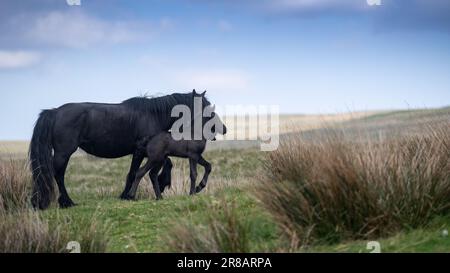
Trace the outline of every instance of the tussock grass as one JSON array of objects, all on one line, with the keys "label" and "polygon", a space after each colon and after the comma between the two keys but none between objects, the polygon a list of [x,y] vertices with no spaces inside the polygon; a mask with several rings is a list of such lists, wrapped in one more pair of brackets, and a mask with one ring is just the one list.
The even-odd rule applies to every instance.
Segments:
[{"label": "tussock grass", "polygon": [[423,135],[403,136],[390,139],[369,139],[362,136],[357,140],[345,136],[345,131],[329,130],[315,138],[304,139],[301,135],[293,135],[283,141],[278,150],[269,154],[264,162],[264,174],[255,192],[262,205],[268,210],[286,235],[299,245],[321,242],[331,243],[349,239],[368,239],[386,236],[401,230],[424,226],[437,216],[448,214],[450,207],[450,126],[449,122],[423,127]]},{"label": "tussock grass", "polygon": [[36,253],[65,252],[65,245],[68,242],[66,234],[62,233],[60,229],[50,229],[48,223],[41,218],[38,213],[31,210],[23,210],[23,211],[12,213],[1,213],[2,220],[0,223],[0,253]]},{"label": "tussock grass", "polygon": [[250,242],[249,237],[251,232],[251,226],[238,213],[236,206],[234,202],[229,203],[225,200],[219,204],[211,205],[205,209],[210,211],[205,224],[196,224],[188,221],[184,221],[175,225],[164,239],[167,244],[167,251],[171,252],[192,253],[246,253],[250,252]]},{"label": "tussock grass", "polygon": [[32,209],[30,204],[31,182],[31,175],[25,161],[10,161],[0,161],[0,253],[44,253],[67,252],[67,244],[71,241],[76,241],[80,243],[82,252],[105,252],[108,244],[106,234],[109,228],[106,224],[97,222],[95,217],[87,217],[76,222],[69,218],[63,218],[59,217],[50,224],[39,212]]},{"label": "tussock grass", "polygon": [[13,161],[9,160],[10,161],[0,161],[0,210],[6,210],[23,209],[29,206],[28,204],[30,187],[31,183],[31,175],[28,170],[26,164]]},{"label": "tussock grass", "polygon": [[40,215],[40,213],[29,209],[9,213],[4,211],[0,212],[0,216],[2,220],[0,223],[0,253],[68,253],[67,244],[72,241],[80,242],[81,253],[105,252],[109,242],[104,234],[108,231],[108,225],[98,222],[89,217],[79,220],[74,224],[72,219],[68,218],[59,218],[51,223]]}]

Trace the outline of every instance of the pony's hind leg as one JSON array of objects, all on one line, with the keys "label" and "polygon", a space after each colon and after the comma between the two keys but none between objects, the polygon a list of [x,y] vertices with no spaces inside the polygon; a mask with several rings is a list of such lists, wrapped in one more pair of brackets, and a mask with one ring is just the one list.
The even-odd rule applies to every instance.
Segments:
[{"label": "pony's hind leg", "polygon": [[57,184],[59,191],[59,195],[58,202],[61,208],[68,208],[76,205],[71,199],[68,194],[65,185],[65,174],[71,154],[71,152],[69,155],[57,152],[54,156],[54,167],[55,173],[54,173]]},{"label": "pony's hind leg", "polygon": [[212,165],[201,156],[198,162],[198,163],[205,168],[205,172],[203,177],[200,183],[196,188],[196,193],[198,193],[202,191],[206,186],[208,181],[208,178],[212,170]]}]

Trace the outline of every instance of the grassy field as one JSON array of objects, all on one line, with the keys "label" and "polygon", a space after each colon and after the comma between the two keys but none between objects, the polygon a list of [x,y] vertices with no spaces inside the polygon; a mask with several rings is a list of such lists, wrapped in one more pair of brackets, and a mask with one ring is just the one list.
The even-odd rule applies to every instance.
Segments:
[{"label": "grassy field", "polygon": [[66,215],[75,219],[94,214],[100,219],[111,224],[111,240],[110,251],[117,252],[126,251],[151,252],[164,250],[164,243],[158,240],[158,235],[164,234],[174,222],[190,217],[195,221],[199,221],[207,215],[207,205],[219,201],[222,197],[235,199],[245,212],[263,221],[266,218],[261,216],[262,211],[258,210],[252,198],[245,193],[245,188],[255,182],[253,176],[258,170],[260,153],[255,150],[246,150],[242,151],[230,150],[231,151],[211,152],[204,156],[213,164],[214,168],[206,190],[203,194],[193,197],[187,195],[188,191],[189,165],[185,160],[175,160],[174,165],[173,188],[165,194],[165,199],[160,202],[155,202],[153,192],[147,179],[141,185],[137,201],[122,201],[117,198],[123,189],[125,179],[131,158],[125,158],[114,160],[95,159],[83,157],[74,158],[69,167],[67,174],[67,186],[72,199],[79,205],[73,209],[61,210],[54,208],[46,212],[50,218],[55,215],[55,209],[61,215]]},{"label": "grassy field", "polygon": [[[244,144],[235,144],[227,145],[221,143],[213,145],[205,154],[205,158],[212,163],[213,170],[206,190],[197,196],[191,197],[187,195],[189,174],[188,162],[178,159],[174,161],[173,187],[164,196],[164,200],[155,202],[153,192],[147,179],[141,184],[137,201],[124,201],[117,199],[122,190],[131,159],[127,157],[114,160],[99,159],[79,153],[71,160],[67,173],[66,182],[69,193],[78,206],[63,210],[57,208],[55,203],[49,210],[39,213],[51,226],[64,220],[63,228],[71,230],[73,235],[86,224],[86,219],[91,219],[106,226],[105,233],[108,242],[106,252],[159,252],[174,251],[173,244],[170,239],[176,227],[197,229],[202,226],[206,233],[208,228],[215,227],[211,215],[222,215],[228,206],[232,206],[233,212],[239,223],[229,223],[230,227],[238,230],[237,234],[245,235],[245,245],[240,248],[252,252],[371,252],[366,247],[368,240],[346,240],[335,243],[304,244],[300,246],[293,244],[283,234],[283,230],[255,195],[255,189],[260,183],[263,172],[263,164],[268,154]],[[449,117],[450,108],[445,109],[370,113],[324,119],[316,117],[300,117],[285,119],[296,122],[288,126],[286,120],[283,124],[283,133],[302,131],[306,133],[320,131],[324,121],[328,127],[331,123],[349,132],[365,130],[376,135],[390,133],[397,130],[404,134],[417,134],[417,125],[443,121]],[[374,238],[380,242],[382,252],[450,252],[450,239],[444,232],[450,228],[450,218],[444,215],[435,217],[430,223],[418,228],[405,229],[394,234],[381,238]],[[0,143],[0,160],[7,161],[9,157],[20,160],[26,155],[27,143],[23,142]],[[187,240],[190,234],[187,230],[177,235]],[[225,236],[230,236],[231,232],[224,228]],[[310,124],[301,124],[306,120],[310,120]],[[203,174],[200,167],[199,178]]]}]

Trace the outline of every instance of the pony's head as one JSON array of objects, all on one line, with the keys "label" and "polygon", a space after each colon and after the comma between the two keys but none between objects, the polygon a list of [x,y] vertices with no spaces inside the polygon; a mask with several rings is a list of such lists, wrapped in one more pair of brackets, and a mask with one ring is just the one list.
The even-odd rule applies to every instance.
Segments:
[{"label": "pony's head", "polygon": [[193,99],[200,98],[202,103],[202,106],[203,110],[207,107],[211,105],[211,102],[207,99],[206,94],[207,91],[205,90],[204,92],[200,93],[196,92],[195,88],[192,92],[192,95]]},{"label": "pony's head", "polygon": [[222,134],[226,134],[226,128],[218,116],[214,111],[214,108],[206,96],[206,91],[198,94],[195,89],[191,93],[183,94],[174,94],[174,96],[182,98],[177,100],[179,104],[174,106],[181,106],[173,109],[172,113],[174,113],[170,131],[182,134],[181,139],[194,139],[198,140],[199,135],[204,139],[213,140],[217,133]]},{"label": "pony's head", "polygon": [[[214,113],[215,108],[206,97],[206,89],[204,92],[200,93],[196,92],[195,88],[192,92],[192,95],[195,102],[196,99],[198,104],[198,99],[201,99],[201,107],[202,105],[201,113],[194,113],[193,118],[193,119],[197,119],[202,121],[202,125],[201,127],[203,131],[206,125],[211,121],[213,121],[216,117],[216,113]],[[217,134],[211,130],[210,131],[207,136],[203,136],[208,140],[215,140],[215,137],[211,136]]]}]

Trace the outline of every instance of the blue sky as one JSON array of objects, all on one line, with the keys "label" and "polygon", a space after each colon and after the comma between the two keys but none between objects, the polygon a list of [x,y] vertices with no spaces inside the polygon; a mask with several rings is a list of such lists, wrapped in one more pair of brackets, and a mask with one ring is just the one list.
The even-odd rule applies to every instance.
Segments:
[{"label": "blue sky", "polygon": [[0,129],[0,139],[26,139],[30,137],[35,120],[40,110],[59,106],[68,102],[96,101],[101,102],[119,102],[127,98],[145,93],[162,94],[207,89],[209,98],[218,105],[252,104],[279,105],[282,113],[335,113],[347,111],[447,106],[450,102],[450,0],[381,0],[381,6],[369,6],[365,0],[137,0],[81,0],[81,6],[68,6],[65,0],[1,0],[0,5]]}]

